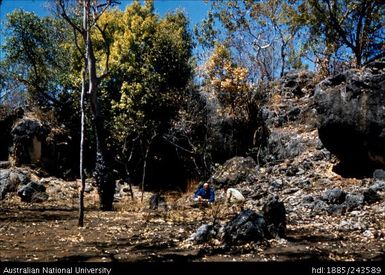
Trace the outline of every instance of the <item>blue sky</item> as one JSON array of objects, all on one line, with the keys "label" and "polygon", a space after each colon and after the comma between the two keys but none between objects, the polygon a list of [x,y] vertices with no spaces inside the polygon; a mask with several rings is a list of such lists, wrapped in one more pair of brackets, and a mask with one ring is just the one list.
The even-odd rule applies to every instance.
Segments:
[{"label": "blue sky", "polygon": [[[197,23],[199,23],[205,16],[207,14],[208,6],[203,0],[156,0],[154,1],[156,13],[163,15],[170,11],[174,11],[177,9],[181,9],[185,11],[189,18],[191,23],[191,28]],[[4,0],[0,8],[0,13],[1,25],[3,29],[3,21],[6,17],[6,14],[17,8],[23,9],[27,11],[32,11],[41,16],[44,16],[50,14],[47,8],[47,3],[51,2],[53,4],[54,0]],[[126,6],[131,4],[133,0],[120,0],[122,9]]]},{"label": "blue sky", "polygon": [[[209,4],[206,3],[202,0],[154,0],[155,12],[162,16],[168,12],[176,11],[174,10],[179,9],[184,10],[190,21],[190,29],[192,30],[194,25],[198,23],[203,20],[207,13]],[[3,0],[0,6],[0,44],[4,43],[3,42],[3,31],[5,26],[4,22],[7,14],[18,8],[28,11],[34,12],[40,16],[46,16],[50,14],[48,6],[54,4],[55,0]],[[121,5],[119,6],[123,9],[128,5],[129,5],[134,1],[130,0],[120,0]],[[0,59],[2,55],[0,51]]]}]

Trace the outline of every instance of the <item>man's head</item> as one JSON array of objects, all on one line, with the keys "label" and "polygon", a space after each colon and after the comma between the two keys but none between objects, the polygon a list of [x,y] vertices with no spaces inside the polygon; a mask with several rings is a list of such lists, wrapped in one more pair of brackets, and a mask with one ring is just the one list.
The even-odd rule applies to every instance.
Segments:
[{"label": "man's head", "polygon": [[206,190],[210,189],[209,188],[209,184],[207,181],[205,184],[204,182],[203,188]]}]

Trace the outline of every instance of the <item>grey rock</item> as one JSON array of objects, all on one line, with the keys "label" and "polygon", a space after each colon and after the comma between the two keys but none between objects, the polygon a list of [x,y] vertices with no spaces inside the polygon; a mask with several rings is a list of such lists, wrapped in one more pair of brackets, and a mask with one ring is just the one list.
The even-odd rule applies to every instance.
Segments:
[{"label": "grey rock", "polygon": [[301,114],[301,109],[298,107],[294,107],[288,111],[286,116],[289,121],[294,121],[298,119],[300,114]]},{"label": "grey rock", "polygon": [[38,196],[38,198],[42,198],[44,196],[42,195],[36,195],[36,193],[44,193],[46,189],[43,185],[42,185],[32,181],[18,189],[17,193],[23,202],[33,202],[33,200],[34,196]]},{"label": "grey rock", "polygon": [[368,204],[371,204],[381,200],[381,196],[374,190],[370,188],[366,189],[365,189],[363,193],[364,198],[364,202]]},{"label": "grey rock", "polygon": [[10,171],[8,170],[0,170],[0,200],[4,199],[7,193],[14,188],[14,187],[10,181],[9,180]]},{"label": "grey rock", "polygon": [[291,159],[297,156],[303,152],[306,148],[306,144],[299,135],[294,135],[291,133],[284,133],[280,131],[276,131],[272,130],[270,134],[264,154],[263,158],[264,158],[266,162],[275,161],[281,161],[285,159]]},{"label": "grey rock", "polygon": [[[319,136],[324,146],[340,160],[356,167],[364,167],[371,163],[384,165],[385,153],[385,113],[383,110],[383,104],[385,101],[385,73],[383,69],[374,70],[371,68],[367,67],[359,70],[355,69],[348,70],[338,75],[328,78],[317,85],[315,92],[315,100],[319,121],[319,126],[318,128]],[[383,66],[378,63],[373,66]]]},{"label": "grey rock", "polygon": [[302,200],[304,203],[309,204],[313,203],[315,200],[315,198],[313,196],[309,195],[305,196],[304,196]]},{"label": "grey rock", "polygon": [[321,199],[325,201],[329,204],[340,204],[344,202],[345,201],[346,193],[344,191],[337,187],[334,188],[326,191],[321,197]]},{"label": "grey rock", "polygon": [[276,179],[272,181],[271,184],[270,184],[273,190],[278,190],[282,189],[284,185],[282,180],[280,179]]},{"label": "grey rock", "polygon": [[373,176],[374,180],[385,181],[385,171],[381,169],[377,169],[373,172]]},{"label": "grey rock", "polygon": [[253,183],[256,179],[258,174],[256,168],[257,166],[254,160],[250,157],[235,157],[226,161],[221,168],[220,168],[210,177],[209,182],[213,183],[216,187],[232,186],[241,182]]},{"label": "grey rock", "polygon": [[224,230],[224,234],[223,239],[225,243],[230,244],[240,244],[253,241],[256,242],[265,239],[267,229],[265,220],[263,216],[253,211],[253,210],[249,209],[242,211],[229,222],[225,225]]},{"label": "grey rock", "polygon": [[350,210],[356,209],[360,207],[364,204],[364,195],[359,193],[348,193],[346,196],[345,200],[345,204],[347,208],[347,210],[352,211]]},{"label": "grey rock", "polygon": [[317,199],[317,201],[316,199],[312,205],[312,211],[316,214],[321,213],[326,211],[326,213],[329,209],[329,205],[325,202],[321,200]]},{"label": "grey rock", "polygon": [[298,97],[302,97],[307,93],[312,93],[314,87],[313,80],[314,74],[308,71],[302,70],[300,71],[292,71],[287,73],[280,79],[281,87],[281,93],[291,97],[290,95],[292,95]]},{"label": "grey rock", "polygon": [[40,120],[27,118],[23,118],[15,124],[11,132],[13,139],[14,146],[13,155],[15,159],[16,165],[27,164],[34,163],[41,160],[34,157],[38,158],[40,156],[34,156],[33,152],[34,150],[34,139],[36,139],[40,142],[44,142],[46,139],[49,132],[49,127]]},{"label": "grey rock", "polygon": [[25,184],[30,181],[29,180],[29,176],[22,172],[16,169],[0,169],[0,200],[4,199],[7,193],[16,191],[18,186],[21,185]]},{"label": "grey rock", "polygon": [[376,182],[368,188],[373,190],[376,191],[381,191],[385,190],[385,182],[383,181],[378,181]]},{"label": "grey rock", "polygon": [[208,224],[204,224],[200,226],[195,233],[193,233],[189,239],[193,241],[198,244],[200,244],[206,242],[212,237],[216,234],[215,233],[213,226]]},{"label": "grey rock", "polygon": [[329,205],[328,209],[326,211],[330,214],[337,215],[341,215],[345,213],[347,209],[346,205],[344,204],[331,204],[333,205]]}]

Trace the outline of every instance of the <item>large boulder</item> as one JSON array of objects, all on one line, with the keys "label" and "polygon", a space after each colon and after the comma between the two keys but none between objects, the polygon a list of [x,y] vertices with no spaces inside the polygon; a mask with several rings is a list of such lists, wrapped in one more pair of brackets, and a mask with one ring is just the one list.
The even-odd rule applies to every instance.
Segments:
[{"label": "large boulder", "polygon": [[11,133],[13,140],[13,145],[12,156],[17,167],[23,164],[31,165],[37,165],[42,168],[47,172],[52,175],[68,179],[73,179],[74,173],[79,168],[76,166],[78,155],[78,151],[77,147],[69,133],[64,127],[54,127],[48,122],[40,119],[34,118],[34,115],[29,113],[17,122],[13,127]]},{"label": "large boulder", "polygon": [[0,170],[0,200],[4,199],[6,194],[15,190],[16,189],[16,185],[12,182],[9,180],[10,176],[10,170]]},{"label": "large boulder", "polygon": [[239,213],[223,227],[223,241],[227,244],[242,244],[248,242],[257,242],[273,238],[285,236],[286,226],[286,210],[283,202],[280,202],[277,196],[269,196],[262,208],[262,214],[256,212],[250,209],[243,210]]},{"label": "large boulder", "polygon": [[45,193],[46,189],[44,185],[31,181],[29,183],[23,186],[18,189],[17,193],[23,202],[42,202],[47,200],[48,199],[48,195],[49,194]]},{"label": "large boulder", "polygon": [[267,230],[265,218],[262,215],[255,212],[252,210],[248,209],[241,212],[236,216],[228,223],[224,226],[224,231],[223,242],[230,244],[240,244],[253,241],[255,242],[263,240],[266,238],[266,230]]},{"label": "large boulder", "polygon": [[20,184],[25,184],[29,182],[30,180],[29,175],[26,173],[13,168],[9,169],[0,169],[0,200],[4,199],[7,193],[11,192],[15,192]]},{"label": "large boulder", "polygon": [[[0,161],[7,161],[9,156],[9,149],[12,143],[12,138],[10,132],[11,134],[12,127],[17,119],[22,117],[24,113],[24,111],[20,108],[15,109],[4,105],[0,107],[0,130],[1,128],[0,135]],[[5,167],[0,167],[3,168],[7,168]]]},{"label": "large boulder", "polygon": [[364,165],[368,163],[385,166],[385,114],[384,110],[385,94],[385,62],[376,62],[362,69],[351,69],[333,77],[328,78],[317,85],[315,92],[315,97],[316,107],[319,119],[319,136],[323,144],[330,152],[334,154],[343,162],[353,164]]},{"label": "large boulder", "polygon": [[13,154],[15,161],[15,165],[28,164],[32,164],[37,163],[41,161],[42,153],[42,148],[47,136],[49,132],[48,126],[41,121],[37,119],[27,118],[23,118],[15,124],[11,132],[13,139]]},{"label": "large boulder", "polygon": [[250,157],[235,157],[228,160],[213,174],[209,180],[209,182],[213,183],[216,187],[232,186],[239,183],[244,182],[251,183],[255,181],[257,177],[257,165],[254,160]]}]

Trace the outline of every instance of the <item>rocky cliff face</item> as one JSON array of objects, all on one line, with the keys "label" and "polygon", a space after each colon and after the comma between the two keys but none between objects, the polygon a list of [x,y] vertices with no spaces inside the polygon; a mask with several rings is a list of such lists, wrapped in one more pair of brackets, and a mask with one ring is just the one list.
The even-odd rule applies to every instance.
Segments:
[{"label": "rocky cliff face", "polygon": [[377,62],[360,70],[352,69],[335,76],[327,79],[318,84],[315,91],[315,100],[319,122],[319,136],[324,146],[331,152],[337,156],[340,161],[352,167],[368,166],[368,164],[385,166],[385,62]]},{"label": "rocky cliff face", "polygon": [[50,124],[50,123],[35,117],[34,114],[29,113],[15,121],[10,131],[10,138],[12,142],[9,145],[11,154],[11,158],[16,166],[27,165],[43,168],[50,174],[65,178],[71,177],[75,172],[78,155],[78,151],[71,137],[65,129]]},{"label": "rocky cliff face", "polygon": [[12,130],[13,125],[17,119],[22,117],[24,113],[24,111],[20,108],[13,110],[10,107],[0,106],[0,142],[1,140],[0,147],[0,161],[7,161],[9,156],[9,149],[12,143],[11,128]]}]

